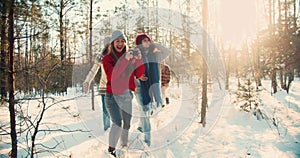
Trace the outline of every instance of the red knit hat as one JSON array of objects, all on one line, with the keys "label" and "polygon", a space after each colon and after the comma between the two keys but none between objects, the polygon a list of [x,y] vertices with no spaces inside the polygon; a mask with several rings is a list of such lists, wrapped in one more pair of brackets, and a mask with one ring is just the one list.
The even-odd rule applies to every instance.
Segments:
[{"label": "red knit hat", "polygon": [[141,33],[137,35],[136,38],[136,42],[135,40],[136,45],[140,45],[141,44],[143,39],[146,38],[147,38],[151,41],[152,41],[151,37],[147,34],[145,33]]}]

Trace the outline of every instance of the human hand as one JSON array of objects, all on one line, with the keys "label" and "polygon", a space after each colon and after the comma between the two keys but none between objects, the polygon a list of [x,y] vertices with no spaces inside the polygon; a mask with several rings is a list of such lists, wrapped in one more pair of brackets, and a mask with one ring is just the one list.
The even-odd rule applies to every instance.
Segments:
[{"label": "human hand", "polygon": [[142,81],[147,81],[148,79],[149,78],[144,75],[146,74],[144,74],[139,78],[138,79]]},{"label": "human hand", "polygon": [[141,52],[139,48],[132,48],[134,49],[130,49],[129,51],[130,55],[131,53],[135,59],[141,59],[142,57],[142,56]]},{"label": "human hand", "polygon": [[89,83],[88,82],[84,82],[83,85],[83,89],[82,89],[84,93],[88,93],[87,92],[89,88]]},{"label": "human hand", "polygon": [[136,50],[139,52],[133,56],[137,59],[140,60],[142,59],[142,55],[140,49],[137,48]]},{"label": "human hand", "polygon": [[128,61],[132,59],[133,58],[133,54],[132,51],[128,51],[127,53],[126,51],[125,57]]},{"label": "human hand", "polygon": [[153,51],[153,53],[155,53],[159,52],[159,49],[155,47]]}]

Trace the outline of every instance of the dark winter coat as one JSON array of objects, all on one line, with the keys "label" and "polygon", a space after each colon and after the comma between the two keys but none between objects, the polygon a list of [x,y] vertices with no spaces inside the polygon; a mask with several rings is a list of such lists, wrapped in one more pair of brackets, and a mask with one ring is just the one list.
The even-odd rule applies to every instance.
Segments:
[{"label": "dark winter coat", "polygon": [[152,43],[148,49],[143,48],[142,45],[138,46],[141,51],[144,64],[145,68],[146,68],[145,75],[149,79],[146,81],[140,81],[141,94],[143,99],[143,105],[147,105],[151,102],[155,102],[159,105],[163,104],[162,103],[161,91],[160,86],[160,66],[158,62],[157,56],[156,54],[161,52],[152,53],[155,47]]}]

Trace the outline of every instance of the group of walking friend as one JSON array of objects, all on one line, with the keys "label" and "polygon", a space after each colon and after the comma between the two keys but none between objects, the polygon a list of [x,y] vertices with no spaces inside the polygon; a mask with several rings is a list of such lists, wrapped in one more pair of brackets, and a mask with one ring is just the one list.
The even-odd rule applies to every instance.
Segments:
[{"label": "group of walking friend", "polygon": [[[101,75],[99,92],[101,96],[103,113],[103,123],[105,132],[110,127],[108,142],[109,144],[108,150],[109,154],[116,157],[121,154],[123,149],[128,147],[128,138],[132,115],[132,100],[135,96],[137,102],[140,106],[142,113],[141,117],[140,117],[138,130],[144,133],[144,141],[149,147],[151,144],[151,132],[150,116],[157,112],[167,104],[169,104],[169,99],[166,95],[166,91],[169,85],[170,79],[170,71],[169,66],[159,61],[159,57],[163,52],[157,48],[153,40],[148,34],[144,33],[137,34],[135,40],[136,47],[129,49],[128,42],[123,32],[119,30],[117,30],[112,33],[111,37],[104,38],[104,48],[101,53],[97,56],[96,61],[87,76],[83,84],[83,92],[87,93],[91,82],[97,73],[101,68]],[[120,147],[116,147],[119,142]]]}]

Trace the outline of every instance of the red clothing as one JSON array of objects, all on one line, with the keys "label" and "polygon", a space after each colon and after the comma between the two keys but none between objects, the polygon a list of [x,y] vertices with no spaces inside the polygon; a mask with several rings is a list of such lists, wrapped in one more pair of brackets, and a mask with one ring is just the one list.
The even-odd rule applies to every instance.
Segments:
[{"label": "red clothing", "polygon": [[[110,94],[114,94],[118,95],[123,94],[126,89],[131,89],[129,90],[135,91],[136,85],[135,87],[134,78],[135,75],[138,78],[142,76],[145,72],[145,67],[142,60],[133,59],[129,61],[123,56],[122,57],[122,53],[118,53],[118,58],[119,56],[118,62],[115,61],[111,54],[108,54],[104,56],[102,60],[103,66],[105,72],[107,77],[106,92],[106,93]],[[126,69],[129,64],[132,64],[134,68],[133,72],[129,75],[124,75]],[[133,60],[135,60],[134,64]]]}]

